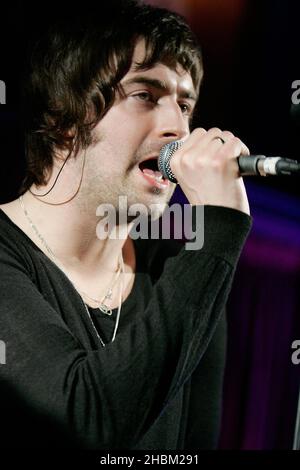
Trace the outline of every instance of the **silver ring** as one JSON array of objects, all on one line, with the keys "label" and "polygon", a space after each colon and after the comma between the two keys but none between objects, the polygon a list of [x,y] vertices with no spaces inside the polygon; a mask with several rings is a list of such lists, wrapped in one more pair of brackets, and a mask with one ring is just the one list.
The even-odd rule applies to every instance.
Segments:
[{"label": "silver ring", "polygon": [[223,145],[224,143],[225,145],[225,140],[218,136],[219,137],[214,137],[213,141],[214,140],[219,139]]}]

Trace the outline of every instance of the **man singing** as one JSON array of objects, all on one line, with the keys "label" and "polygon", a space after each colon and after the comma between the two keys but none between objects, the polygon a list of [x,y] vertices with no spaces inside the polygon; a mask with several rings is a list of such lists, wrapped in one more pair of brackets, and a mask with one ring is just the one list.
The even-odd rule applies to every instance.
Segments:
[{"label": "man singing", "polygon": [[[215,448],[217,443],[224,358],[224,310],[238,259],[251,225],[247,197],[236,159],[241,154],[249,154],[247,147],[230,132],[216,128],[189,130],[203,73],[200,51],[189,27],[179,15],[133,1],[118,0],[111,9],[61,17],[46,28],[33,49],[26,88],[25,126],[27,173],[18,198],[0,207],[0,339],[6,343],[6,363],[0,367],[1,384],[7,392],[6,416],[12,430],[4,442],[6,446],[43,447],[75,445],[91,449],[166,449]],[[163,208],[170,200],[176,185],[162,176],[157,167],[157,158],[163,145],[177,140],[185,142],[171,159],[171,169],[193,209],[204,206],[204,247],[197,250],[186,250],[184,244],[173,240],[133,239],[129,235],[135,221],[126,211],[134,204],[139,203],[147,217],[151,205]],[[100,237],[97,229],[104,216],[98,208],[109,203],[116,211],[116,237]],[[19,412],[12,413],[15,402]]]}]

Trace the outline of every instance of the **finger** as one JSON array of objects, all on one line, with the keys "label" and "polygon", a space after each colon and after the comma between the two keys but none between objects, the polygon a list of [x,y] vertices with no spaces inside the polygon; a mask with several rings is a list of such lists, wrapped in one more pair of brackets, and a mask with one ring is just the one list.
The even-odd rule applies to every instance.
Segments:
[{"label": "finger", "polygon": [[[221,138],[226,142],[230,141],[231,140],[236,137],[233,133],[227,130],[226,130],[222,132]],[[241,153],[243,155],[249,155],[250,153],[250,151],[248,147],[241,141],[242,142],[242,146]]]},{"label": "finger", "polygon": [[226,142],[230,140],[235,137],[233,133],[227,130],[226,130],[222,132],[222,136],[221,136],[223,140],[227,141]]},{"label": "finger", "polygon": [[250,155],[250,151],[248,147],[243,143],[243,148],[241,152],[241,155],[249,156]]},{"label": "finger", "polygon": [[243,154],[245,155],[249,154],[249,150],[245,145],[239,138],[235,137],[234,137],[229,140],[219,149],[217,157],[218,155],[222,158],[226,157],[227,158],[236,158]]},{"label": "finger", "polygon": [[205,150],[210,156],[213,154],[227,142],[233,138],[236,137],[229,131],[222,131],[218,128],[212,128],[207,132],[206,137],[207,138],[203,139],[203,143],[206,144]]},{"label": "finger", "polygon": [[[222,136],[223,139],[227,142],[233,139],[234,138],[236,138],[232,132],[228,131],[223,131]],[[249,148],[239,139],[242,144],[241,153],[241,154],[245,155],[249,155],[250,153]]]},{"label": "finger", "polygon": [[212,128],[207,131],[202,128],[198,128],[200,129],[195,129],[191,134],[188,140],[189,140],[190,145],[199,145],[204,147],[205,146],[210,142],[217,137],[221,138],[222,134],[222,131],[218,128]]},{"label": "finger", "polygon": [[222,138],[218,136],[216,137],[215,137],[210,141],[206,141],[206,145],[205,150],[209,155],[215,154],[225,143],[225,140]]}]

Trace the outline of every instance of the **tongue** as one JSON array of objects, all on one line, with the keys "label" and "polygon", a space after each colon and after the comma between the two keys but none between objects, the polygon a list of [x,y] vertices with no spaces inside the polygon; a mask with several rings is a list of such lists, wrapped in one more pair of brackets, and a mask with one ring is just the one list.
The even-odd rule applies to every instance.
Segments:
[{"label": "tongue", "polygon": [[162,178],[162,173],[159,171],[155,171],[151,169],[147,168],[145,168],[141,171],[146,174],[153,177],[153,178],[160,179]]}]

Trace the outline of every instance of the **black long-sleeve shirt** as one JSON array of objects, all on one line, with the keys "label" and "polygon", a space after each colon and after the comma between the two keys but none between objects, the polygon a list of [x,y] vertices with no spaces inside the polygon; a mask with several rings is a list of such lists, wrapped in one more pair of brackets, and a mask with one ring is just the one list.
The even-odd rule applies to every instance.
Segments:
[{"label": "black long-sleeve shirt", "polygon": [[[223,328],[220,320],[229,293],[236,264],[251,224],[251,218],[236,210],[206,205],[204,230],[205,236],[204,247],[199,250],[185,250],[184,245],[166,240],[135,240],[137,270],[132,291],[123,303],[119,327],[115,341],[102,347],[80,296],[66,275],[0,210],[0,339],[6,343],[6,364],[0,365],[2,415],[8,422],[2,444],[12,447],[66,447],[74,445],[97,449],[176,449],[209,447],[215,445],[216,433],[210,428],[209,417],[216,423],[219,407],[223,361]],[[89,308],[94,324],[103,338],[110,339],[117,308],[109,319],[96,310]],[[212,409],[208,414],[204,404]]]}]

